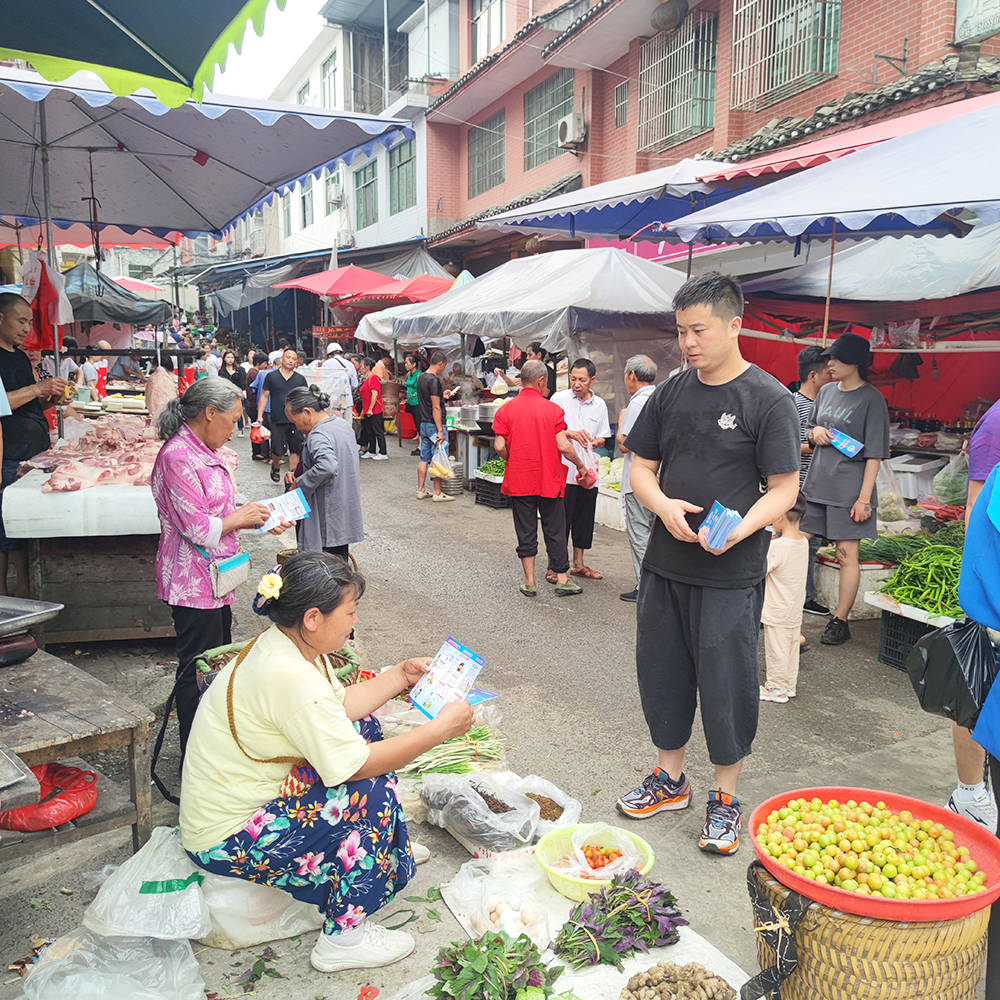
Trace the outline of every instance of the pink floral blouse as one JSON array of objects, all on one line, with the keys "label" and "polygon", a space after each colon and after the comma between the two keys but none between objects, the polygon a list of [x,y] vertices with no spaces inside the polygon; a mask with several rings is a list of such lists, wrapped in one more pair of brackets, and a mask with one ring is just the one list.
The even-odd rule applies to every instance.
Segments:
[{"label": "pink floral blouse", "polygon": [[234,483],[221,454],[208,447],[185,425],[161,447],[152,472],[151,487],[161,524],[161,534],[156,561],[157,591],[159,598],[171,605],[202,609],[216,609],[235,602],[235,591],[217,599],[213,593],[209,562],[194,546],[199,545],[214,557],[235,555],[239,548],[238,531],[222,534],[222,520],[236,510]]}]

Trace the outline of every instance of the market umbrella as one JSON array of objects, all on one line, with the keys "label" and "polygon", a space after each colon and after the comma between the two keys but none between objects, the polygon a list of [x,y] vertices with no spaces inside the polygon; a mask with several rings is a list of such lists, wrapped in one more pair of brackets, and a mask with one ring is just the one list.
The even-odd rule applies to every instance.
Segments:
[{"label": "market umbrella", "polygon": [[[114,247],[149,248],[166,249],[176,244],[180,235],[172,232],[161,237],[139,227],[122,227],[107,225],[99,229],[100,245],[105,248]],[[7,246],[19,246],[25,250],[45,243],[45,225],[31,221],[23,222],[10,216],[0,217],[0,248]],[[94,234],[90,226],[84,223],[64,223],[53,226],[52,234],[54,246],[88,247],[94,244]]]},{"label": "market umbrella", "polygon": [[274,288],[297,288],[334,300],[338,300],[368,292],[372,289],[386,285],[387,275],[353,265],[345,266],[300,277],[273,285]]},{"label": "market umbrella", "polygon": [[366,309],[371,310],[381,309],[394,304],[405,304],[430,300],[448,291],[454,285],[454,279],[425,274],[402,280],[393,279],[364,293],[338,301],[338,307],[356,310]]},{"label": "market umbrella", "polygon": [[[168,3],[130,0],[48,0],[44,3],[9,4],[3,15],[3,44],[0,48],[0,58],[28,60],[47,80],[61,81],[81,69],[97,73],[111,92],[121,97],[143,88],[151,90],[163,104],[175,108],[190,98],[201,99],[217,67],[224,67],[230,43],[239,51],[248,21],[260,35],[269,0],[172,0]],[[283,9],[287,0],[274,0],[277,9]]]},{"label": "market umbrella", "polygon": [[112,276],[111,280],[128,291],[135,293],[163,293],[164,289],[154,284],[137,279],[125,276]]},{"label": "market umbrella", "polygon": [[75,320],[79,322],[140,323],[166,323],[171,317],[171,305],[164,301],[152,301],[129,292],[98,271],[88,262],[82,262],[65,272],[65,290],[72,306]]}]

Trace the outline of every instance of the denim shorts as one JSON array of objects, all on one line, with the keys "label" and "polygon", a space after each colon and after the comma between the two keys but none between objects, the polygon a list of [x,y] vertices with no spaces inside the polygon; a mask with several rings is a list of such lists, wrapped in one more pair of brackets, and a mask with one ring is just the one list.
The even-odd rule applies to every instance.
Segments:
[{"label": "denim shorts", "polygon": [[[2,519],[2,493],[0,493],[0,552],[12,552],[27,548],[27,539],[21,538],[8,539]],[[5,488],[17,480],[17,471],[20,464],[20,460],[2,460],[2,477],[0,481]]]},{"label": "denim shorts", "polygon": [[[420,462],[426,462],[430,461],[436,448],[436,438],[438,433],[436,425],[432,422],[423,422],[419,424],[420,440]],[[447,451],[447,436],[445,436],[444,447]]]}]

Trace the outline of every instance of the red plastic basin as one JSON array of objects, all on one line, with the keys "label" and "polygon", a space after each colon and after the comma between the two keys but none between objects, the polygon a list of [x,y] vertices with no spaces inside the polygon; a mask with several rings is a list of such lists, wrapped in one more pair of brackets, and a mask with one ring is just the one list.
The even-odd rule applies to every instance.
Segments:
[{"label": "red plastic basin", "polygon": [[[989,906],[1000,897],[1000,840],[977,823],[941,807],[890,792],[850,787],[815,787],[789,791],[775,796],[757,806],[750,817],[750,829],[754,849],[764,866],[780,883],[806,897],[836,910],[856,915],[903,922],[926,922],[964,917]],[[756,839],[758,828],[772,811],[786,806],[789,800],[803,798],[808,801],[815,797],[825,802],[835,798],[842,803],[849,799],[872,803],[883,801],[895,814],[908,809],[917,820],[929,820],[943,825],[955,833],[955,843],[968,848],[973,858],[987,877],[985,887],[976,894],[952,899],[930,900],[903,900],[860,895],[834,886],[817,883],[786,868],[761,849]]]}]

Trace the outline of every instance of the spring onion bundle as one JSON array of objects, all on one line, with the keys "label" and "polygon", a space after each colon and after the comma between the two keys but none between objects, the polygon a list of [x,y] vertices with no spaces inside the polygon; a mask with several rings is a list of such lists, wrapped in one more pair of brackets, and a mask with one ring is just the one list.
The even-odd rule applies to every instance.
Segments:
[{"label": "spring onion bundle", "polygon": [[463,774],[472,772],[476,763],[494,763],[503,760],[505,743],[486,726],[481,725],[473,728],[463,736],[454,737],[420,755],[408,765],[397,772],[400,777],[416,778],[428,773]]}]

